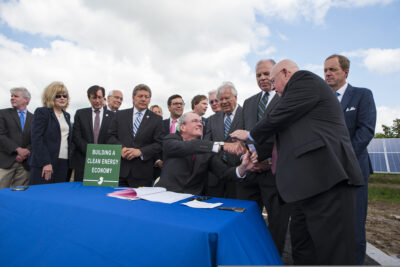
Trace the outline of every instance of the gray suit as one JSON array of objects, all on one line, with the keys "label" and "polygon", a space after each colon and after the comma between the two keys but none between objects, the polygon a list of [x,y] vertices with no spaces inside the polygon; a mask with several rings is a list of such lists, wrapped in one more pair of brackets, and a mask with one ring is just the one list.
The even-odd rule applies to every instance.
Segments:
[{"label": "gray suit", "polygon": [[[26,148],[31,150],[31,137],[30,132],[33,115],[27,110],[25,121],[24,129],[22,132],[21,124],[17,110],[13,108],[8,108],[0,110],[0,168],[3,169],[17,168],[20,167],[22,173],[24,168],[27,171],[29,171],[29,167],[26,159],[21,163],[17,163],[16,158],[17,154],[15,150],[19,147]],[[21,184],[15,183],[11,180],[11,183],[7,182],[7,185],[3,185],[7,187]],[[22,175],[26,177],[26,185],[29,181],[29,173],[26,173]],[[0,177],[0,189],[2,186],[1,181],[3,177]],[[17,178],[16,176],[11,179]]]},{"label": "gray suit", "polygon": [[[229,133],[227,137],[224,136],[224,112],[220,111],[209,117],[207,121],[207,131],[204,140],[216,141],[233,142],[229,134],[238,129],[243,129],[243,111],[242,107],[238,104],[235,115],[231,123]],[[211,173],[209,173],[208,182],[207,194],[212,196],[232,198],[236,198],[236,180],[231,181],[223,180]],[[222,151],[219,155],[221,159],[225,158],[224,160],[227,165],[231,167],[235,167],[241,164],[240,157],[235,155],[230,154]]]},{"label": "gray suit", "polygon": [[[269,170],[260,173],[256,172],[248,173],[245,179],[240,180],[237,187],[237,195],[239,199],[250,200],[256,201],[259,205],[261,209],[265,206],[268,214],[268,227],[278,249],[281,255],[282,254],[287,230],[290,211],[289,205],[280,201],[276,186],[275,176]],[[245,100],[243,109],[244,130],[250,130],[257,124],[258,110],[258,106],[263,92],[261,92]],[[272,151],[275,140],[275,136],[271,136],[266,142],[261,145],[255,145],[258,153],[260,162],[264,159],[272,157]],[[270,101],[265,109],[264,116],[270,113],[279,102],[280,97],[276,94]]]}]

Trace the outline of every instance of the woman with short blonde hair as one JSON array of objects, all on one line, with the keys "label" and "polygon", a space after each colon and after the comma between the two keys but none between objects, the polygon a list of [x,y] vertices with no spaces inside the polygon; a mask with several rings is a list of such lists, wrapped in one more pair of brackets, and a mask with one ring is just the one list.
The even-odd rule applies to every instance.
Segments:
[{"label": "woman with short blonde hair", "polygon": [[69,180],[68,174],[69,166],[68,162],[70,151],[70,147],[72,136],[70,120],[70,114],[65,111],[69,104],[70,98],[66,86],[61,82],[53,82],[46,87],[42,95],[42,101],[43,107],[36,108],[33,118],[31,129],[32,151],[29,159],[30,171],[30,184],[40,184],[61,182],[65,182]]}]

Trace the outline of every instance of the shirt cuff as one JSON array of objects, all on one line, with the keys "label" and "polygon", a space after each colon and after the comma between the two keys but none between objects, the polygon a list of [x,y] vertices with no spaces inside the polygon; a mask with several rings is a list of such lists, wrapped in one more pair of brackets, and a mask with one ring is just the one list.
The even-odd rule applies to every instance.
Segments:
[{"label": "shirt cuff", "polygon": [[249,130],[248,135],[248,137],[250,141],[254,142],[254,139],[251,137],[250,132]]},{"label": "shirt cuff", "polygon": [[246,173],[242,176],[240,176],[238,169],[238,167],[236,167],[236,174],[237,178],[242,179],[246,177]]},{"label": "shirt cuff", "polygon": [[212,152],[217,153],[219,152],[219,144],[216,142],[214,142],[213,145]]}]

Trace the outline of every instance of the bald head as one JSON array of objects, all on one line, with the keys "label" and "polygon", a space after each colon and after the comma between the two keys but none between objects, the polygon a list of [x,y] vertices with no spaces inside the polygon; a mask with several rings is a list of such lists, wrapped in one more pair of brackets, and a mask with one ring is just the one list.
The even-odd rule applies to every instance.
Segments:
[{"label": "bald head", "polygon": [[295,62],[291,60],[287,59],[286,59],[279,62],[275,65],[273,67],[271,71],[271,82],[273,85],[273,89],[281,96],[285,87],[287,83],[294,73],[298,71],[300,69],[299,68]]}]

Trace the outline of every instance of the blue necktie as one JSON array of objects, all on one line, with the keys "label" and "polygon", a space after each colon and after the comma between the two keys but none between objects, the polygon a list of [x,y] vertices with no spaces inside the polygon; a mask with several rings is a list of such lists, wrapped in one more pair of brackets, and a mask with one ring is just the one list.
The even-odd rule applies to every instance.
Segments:
[{"label": "blue necktie", "polygon": [[25,119],[24,112],[22,111],[17,111],[19,112],[19,116],[21,124],[21,128],[23,132],[24,129]]},{"label": "blue necktie", "polygon": [[224,138],[226,139],[229,133],[230,128],[231,124],[231,120],[230,115],[227,114],[226,117],[224,124]]},{"label": "blue necktie", "polygon": [[133,126],[133,133],[135,137],[137,132],[137,131],[140,125],[142,119],[141,116],[142,115],[141,112],[137,112],[136,114],[137,116]]}]

